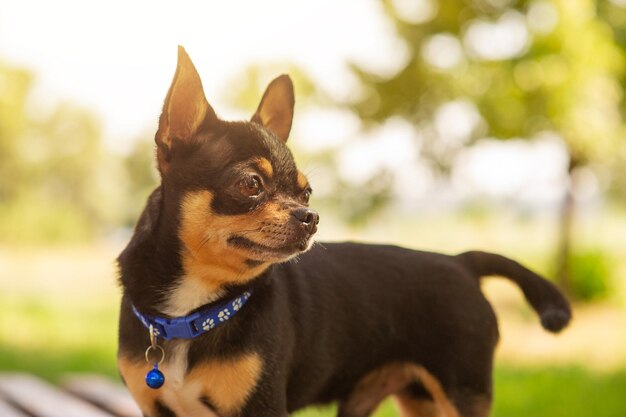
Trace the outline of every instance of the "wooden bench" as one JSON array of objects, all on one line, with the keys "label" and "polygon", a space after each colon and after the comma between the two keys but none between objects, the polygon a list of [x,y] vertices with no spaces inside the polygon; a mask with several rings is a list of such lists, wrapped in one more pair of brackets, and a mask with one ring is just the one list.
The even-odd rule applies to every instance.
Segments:
[{"label": "wooden bench", "polygon": [[63,378],[59,387],[54,386],[43,380],[29,374],[21,373],[0,374],[0,416],[7,417],[142,417],[141,413],[131,397],[123,387],[102,376],[75,374]]}]

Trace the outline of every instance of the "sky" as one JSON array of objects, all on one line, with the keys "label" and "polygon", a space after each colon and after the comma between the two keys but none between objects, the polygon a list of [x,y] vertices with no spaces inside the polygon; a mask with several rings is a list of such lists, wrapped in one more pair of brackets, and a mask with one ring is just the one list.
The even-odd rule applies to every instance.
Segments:
[{"label": "sky", "polygon": [[125,147],[118,142],[153,129],[176,65],[176,48],[179,44],[185,47],[202,77],[207,97],[219,113],[228,116],[229,109],[220,99],[227,84],[252,63],[285,63],[289,60],[304,67],[322,88],[336,96],[349,93],[354,84],[346,64],[349,59],[383,73],[398,63],[395,58],[402,46],[392,35],[390,24],[380,14],[380,2],[363,0],[318,0],[311,2],[280,0],[250,1],[179,1],[175,3],[159,1],[93,2],[62,0],[51,2],[27,0],[14,1],[0,0],[0,58],[33,70],[37,75],[36,102],[43,110],[63,98],[87,105],[101,116],[108,141],[114,146]]},{"label": "sky", "polygon": [[[202,77],[207,99],[224,119],[249,117],[224,102],[225,91],[250,64],[271,65],[279,70],[291,62],[302,68],[325,93],[336,98],[350,96],[358,86],[347,64],[352,62],[381,75],[390,74],[401,68],[408,57],[407,47],[395,36],[392,24],[385,18],[378,0],[329,0],[199,1],[185,0],[174,2],[138,0],[119,2],[0,0],[0,60],[27,68],[37,74],[31,112],[45,112],[61,101],[68,100],[90,109],[100,117],[107,146],[122,152],[129,150],[135,139],[153,136],[161,106],[175,70],[177,45],[184,45]],[[340,163],[338,175],[348,182],[359,186],[379,167],[402,170],[404,182],[397,187],[411,201],[428,192],[440,195],[419,155],[420,138],[407,123],[395,119],[371,132],[362,132],[357,117],[346,111],[318,108],[299,113],[297,108],[292,137],[305,150],[333,148]],[[507,198],[513,193],[529,201],[557,202],[564,185],[564,149],[552,137],[535,146],[521,141],[503,145],[486,137],[477,148],[460,153],[455,183],[458,195],[476,191]],[[492,24],[477,25],[465,41],[476,54],[509,56],[521,52],[529,38],[523,15],[510,13]],[[480,120],[471,104],[461,100],[444,105],[435,116],[434,127],[453,140],[460,140]],[[444,34],[432,38],[421,53],[435,66],[445,67],[461,57],[459,42]],[[416,22],[431,18],[437,12],[430,0],[392,0],[395,7],[408,20]]]}]

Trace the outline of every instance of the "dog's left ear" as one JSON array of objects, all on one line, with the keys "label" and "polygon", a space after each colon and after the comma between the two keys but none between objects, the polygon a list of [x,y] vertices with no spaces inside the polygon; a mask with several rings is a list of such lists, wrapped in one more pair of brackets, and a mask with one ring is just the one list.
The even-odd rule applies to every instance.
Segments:
[{"label": "dog's left ear", "polygon": [[157,159],[161,173],[167,172],[171,157],[178,147],[186,143],[192,142],[201,126],[210,126],[217,121],[217,116],[205,97],[201,81],[196,69],[183,47],[178,46],[178,60],[175,75],[167,95],[159,121],[159,127],[155,138],[157,146]]},{"label": "dog's left ear", "polygon": [[251,120],[264,126],[278,136],[283,142],[287,141],[291,129],[293,117],[295,101],[293,83],[288,75],[283,74],[272,81],[268,86],[262,98],[258,108]]}]

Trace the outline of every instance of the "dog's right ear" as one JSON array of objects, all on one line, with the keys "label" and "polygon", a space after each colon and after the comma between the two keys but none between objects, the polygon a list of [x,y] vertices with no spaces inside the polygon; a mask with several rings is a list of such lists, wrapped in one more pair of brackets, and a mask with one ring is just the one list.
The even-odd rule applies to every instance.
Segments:
[{"label": "dog's right ear", "polygon": [[293,118],[295,100],[293,83],[288,75],[283,74],[272,81],[268,86],[262,98],[258,108],[251,121],[258,123],[270,130],[284,142],[288,140]]},{"label": "dog's right ear", "polygon": [[157,156],[159,169],[162,174],[167,172],[172,155],[178,145],[192,141],[200,126],[214,122],[218,119],[214,111],[205,98],[201,80],[191,60],[183,47],[178,46],[178,59],[176,71],[165,101],[159,121],[159,127],[155,139],[157,146]]}]

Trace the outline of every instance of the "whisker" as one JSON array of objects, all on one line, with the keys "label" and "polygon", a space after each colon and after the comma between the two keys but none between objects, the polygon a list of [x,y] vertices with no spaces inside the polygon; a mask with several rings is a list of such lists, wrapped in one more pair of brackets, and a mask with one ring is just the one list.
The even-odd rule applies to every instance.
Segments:
[{"label": "whisker", "polygon": [[322,167],[321,165],[315,165],[311,166],[307,166],[305,169],[305,176],[308,178],[313,178]]},{"label": "whisker", "polygon": [[320,246],[322,249],[327,250],[327,246],[326,248],[321,242],[315,241],[314,241],[312,246]]}]

